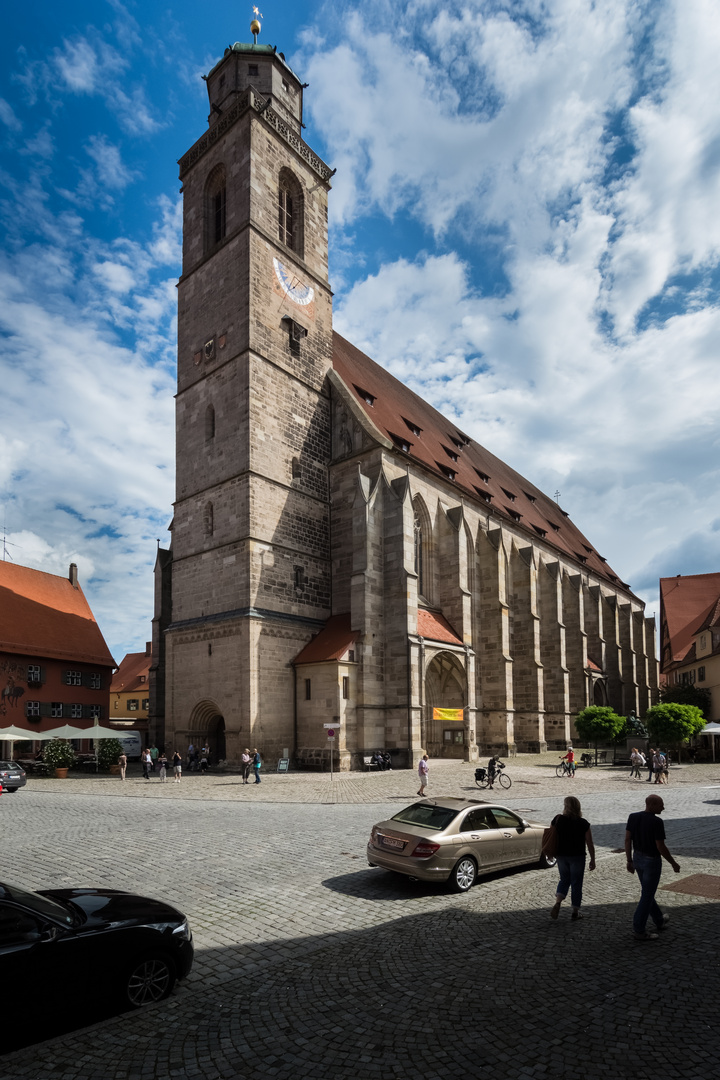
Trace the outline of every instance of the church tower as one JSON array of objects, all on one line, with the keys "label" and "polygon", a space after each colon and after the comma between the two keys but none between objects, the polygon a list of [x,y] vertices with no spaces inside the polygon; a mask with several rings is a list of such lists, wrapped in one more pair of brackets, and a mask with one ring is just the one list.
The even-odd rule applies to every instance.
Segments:
[{"label": "church tower", "polygon": [[207,130],[179,161],[184,201],[183,266],[178,288],[178,383],[176,405],[176,502],[172,529],[171,614],[164,636],[166,679],[165,745],[172,748],[209,740],[213,757],[237,762],[243,747],[259,746],[269,759],[294,746],[294,657],[331,614],[328,484],[330,452],[330,403],[326,377],[332,354],[332,296],[328,281],[327,201],[331,171],[302,139],[303,85],[276,48],[257,44],[258,24],[254,24],[255,44],[235,43],[206,77],[210,110]]}]

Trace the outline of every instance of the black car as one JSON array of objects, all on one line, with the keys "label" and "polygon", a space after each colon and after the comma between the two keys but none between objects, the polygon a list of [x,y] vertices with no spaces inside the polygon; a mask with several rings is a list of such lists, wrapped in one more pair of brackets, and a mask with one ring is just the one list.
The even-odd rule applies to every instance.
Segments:
[{"label": "black car", "polygon": [[0,963],[6,988],[12,987],[12,997],[19,1017],[36,1016],[72,1001],[73,1010],[82,1009],[82,1003],[110,1002],[119,1009],[140,1007],[167,997],[177,981],[188,975],[193,961],[192,935],[185,915],[168,904],[129,893],[105,889],[57,889],[32,892],[13,885],[0,883]]},{"label": "black car", "polygon": [[16,762],[8,761],[0,761],[0,783],[4,792],[14,793],[20,787],[25,786],[27,782],[26,773]]}]

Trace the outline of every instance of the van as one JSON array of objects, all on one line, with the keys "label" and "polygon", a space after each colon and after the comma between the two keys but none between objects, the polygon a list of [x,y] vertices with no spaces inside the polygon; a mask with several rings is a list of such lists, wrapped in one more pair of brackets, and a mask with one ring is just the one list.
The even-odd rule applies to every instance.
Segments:
[{"label": "van", "polygon": [[129,760],[139,760],[142,752],[143,746],[140,734],[136,730],[122,733],[118,732],[117,737],[123,748],[123,750]]}]

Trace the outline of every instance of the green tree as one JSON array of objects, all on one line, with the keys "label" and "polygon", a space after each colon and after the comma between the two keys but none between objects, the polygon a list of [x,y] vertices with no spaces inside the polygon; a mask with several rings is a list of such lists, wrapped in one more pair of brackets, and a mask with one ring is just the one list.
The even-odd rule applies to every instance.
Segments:
[{"label": "green tree", "polygon": [[99,767],[108,772],[111,765],[117,764],[119,758],[123,751],[123,747],[119,740],[115,739],[105,739],[100,742],[98,753],[98,763]]},{"label": "green tree", "polygon": [[75,762],[75,752],[69,741],[65,739],[53,738],[45,743],[43,750],[43,759],[46,764],[55,768],[69,768],[73,766]]},{"label": "green tree", "polygon": [[627,718],[617,715],[610,706],[589,706],[579,712],[575,719],[575,726],[581,738],[588,743],[594,743],[597,762],[597,748],[599,742],[613,742],[624,732]]},{"label": "green tree", "polygon": [[652,742],[657,745],[679,747],[703,728],[706,723],[701,709],[694,705],[672,702],[663,702],[649,708],[644,721],[650,732]]},{"label": "green tree", "polygon": [[660,691],[661,703],[677,703],[695,706],[700,709],[704,717],[709,718],[711,711],[711,694],[709,689],[697,687],[693,684],[687,683],[664,686]]}]

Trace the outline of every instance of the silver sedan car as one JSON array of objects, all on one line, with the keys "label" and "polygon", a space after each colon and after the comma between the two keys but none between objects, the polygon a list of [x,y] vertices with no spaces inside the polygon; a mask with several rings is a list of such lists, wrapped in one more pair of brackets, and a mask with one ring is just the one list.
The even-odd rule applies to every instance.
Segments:
[{"label": "silver sedan car", "polygon": [[548,826],[542,823],[528,821],[506,807],[490,802],[449,797],[417,801],[389,819],[374,825],[367,849],[368,865],[400,873],[424,881],[448,881],[453,891],[464,892],[470,889],[478,875],[523,864],[552,865],[556,860],[545,859],[541,851],[543,832]]}]

